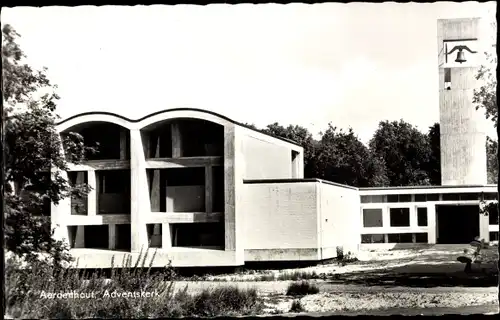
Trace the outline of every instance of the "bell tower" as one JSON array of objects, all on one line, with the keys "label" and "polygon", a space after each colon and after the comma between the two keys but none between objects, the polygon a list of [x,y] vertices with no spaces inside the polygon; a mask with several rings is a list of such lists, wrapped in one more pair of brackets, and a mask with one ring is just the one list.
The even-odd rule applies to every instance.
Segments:
[{"label": "bell tower", "polygon": [[476,110],[473,101],[473,90],[478,87],[476,76],[482,60],[483,52],[479,42],[480,18],[475,18],[462,19],[438,20],[437,28],[438,46],[440,117],[441,171],[442,185],[481,185],[487,183],[486,136],[485,116],[481,110]]}]

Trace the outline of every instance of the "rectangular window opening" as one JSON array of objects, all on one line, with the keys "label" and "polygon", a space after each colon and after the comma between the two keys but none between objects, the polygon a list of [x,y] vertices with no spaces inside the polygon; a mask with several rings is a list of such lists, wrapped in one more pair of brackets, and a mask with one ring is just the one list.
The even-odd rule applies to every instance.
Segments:
[{"label": "rectangular window opening", "polygon": [[363,225],[365,228],[368,227],[381,227],[383,226],[382,221],[382,209],[363,209]]},{"label": "rectangular window opening", "polygon": [[417,208],[417,218],[418,226],[428,226],[427,215],[427,208],[423,207],[421,208]]},{"label": "rectangular window opening", "polygon": [[409,227],[410,225],[410,212],[409,208],[390,208],[390,226],[393,227]]}]

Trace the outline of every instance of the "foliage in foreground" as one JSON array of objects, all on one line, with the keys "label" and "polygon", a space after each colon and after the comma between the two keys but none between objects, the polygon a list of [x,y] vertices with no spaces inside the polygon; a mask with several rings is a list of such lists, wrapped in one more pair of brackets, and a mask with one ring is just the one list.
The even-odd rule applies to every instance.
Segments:
[{"label": "foliage in foreground", "polygon": [[300,296],[319,293],[319,289],[317,286],[306,281],[302,281],[300,282],[294,282],[289,285],[287,289],[286,295],[291,296]]},{"label": "foliage in foreground", "polygon": [[[159,318],[166,317],[238,315],[253,314],[261,311],[262,305],[255,290],[240,290],[232,287],[226,288],[208,289],[196,294],[189,294],[186,287],[179,291],[174,290],[174,273],[169,265],[159,272],[151,273],[151,265],[144,265],[148,252],[133,265],[131,260],[124,261],[126,267],[119,269],[113,267],[109,279],[101,272],[86,274],[70,268],[59,271],[45,261],[30,261],[26,268],[20,268],[20,264],[13,258],[7,260],[5,274],[6,292],[5,296],[6,314],[16,318],[57,318],[62,319],[85,318]],[[52,293],[70,293],[84,294],[86,297],[48,297]],[[136,297],[130,296],[136,292]]]}]

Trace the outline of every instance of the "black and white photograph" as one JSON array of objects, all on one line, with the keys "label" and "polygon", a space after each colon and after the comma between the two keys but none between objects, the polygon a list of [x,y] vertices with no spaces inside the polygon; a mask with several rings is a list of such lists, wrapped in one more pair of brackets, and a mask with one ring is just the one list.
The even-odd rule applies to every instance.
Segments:
[{"label": "black and white photograph", "polygon": [[362,2],[205,4],[1,7],[2,48],[2,173],[4,260],[4,319],[166,318],[265,316],[270,317],[392,315],[493,315],[499,313],[499,176],[497,84],[497,2],[437,2],[430,3]]}]

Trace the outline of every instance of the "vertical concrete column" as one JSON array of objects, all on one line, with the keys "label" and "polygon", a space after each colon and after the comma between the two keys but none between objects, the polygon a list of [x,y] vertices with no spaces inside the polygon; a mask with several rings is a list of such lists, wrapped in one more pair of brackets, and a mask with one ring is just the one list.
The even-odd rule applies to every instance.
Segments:
[{"label": "vertical concrete column", "polygon": [[[160,201],[164,201],[164,197],[161,196],[160,191],[160,169],[153,169],[151,177],[151,192],[150,196],[151,206],[151,212],[160,212]],[[153,157],[158,158],[160,157],[160,136],[155,137],[156,142],[152,142],[156,147],[154,152],[152,155]]]},{"label": "vertical concrete column", "polygon": [[205,212],[210,213],[212,213],[213,207],[213,173],[212,166],[206,164],[205,169]]},{"label": "vertical concrete column", "polygon": [[76,231],[74,247],[77,248],[85,248],[85,239],[84,230],[85,226],[77,226]]},{"label": "vertical concrete column", "polygon": [[436,207],[435,203],[428,203],[427,206],[427,212],[428,218],[427,216],[428,226],[428,243],[431,244],[436,244],[437,242],[437,225],[436,220],[437,222],[436,211]]},{"label": "vertical concrete column", "polygon": [[171,124],[171,128],[172,148],[172,156],[173,158],[177,158],[182,157],[182,136],[180,128],[180,124],[178,122],[174,122]]},{"label": "vertical concrete column", "polygon": [[171,230],[172,226],[168,223],[163,223],[162,226],[162,249],[169,249],[172,247]]},{"label": "vertical concrete column", "polygon": [[[60,200],[58,204],[51,203],[51,229],[55,231],[53,237],[57,240],[65,242],[67,244],[69,244],[68,223],[71,218],[71,197],[67,197],[67,198]],[[64,179],[68,180],[67,172],[58,170],[55,168],[51,168],[52,179],[54,179],[56,174],[61,175]]]},{"label": "vertical concrete column", "polygon": [[298,165],[298,174],[297,179],[303,179],[304,177],[304,153],[303,151],[299,153],[297,161],[298,162],[297,167]]},{"label": "vertical concrete column", "polygon": [[388,206],[386,206],[382,208],[382,224],[383,228],[390,228],[390,210]]},{"label": "vertical concrete column", "polygon": [[489,236],[489,215],[479,214],[479,235],[480,239],[484,239],[485,242],[489,242],[490,241]]},{"label": "vertical concrete column", "polygon": [[[224,158],[225,176],[228,182],[227,186],[233,188],[226,188],[226,195],[232,195],[232,197],[227,197],[225,217],[227,217],[226,232],[226,246],[232,244],[232,250],[235,250],[236,263],[244,264],[244,225],[244,213],[243,209],[244,195],[244,187],[243,182],[244,172],[243,135],[239,127],[234,126],[233,129],[226,127],[224,132],[225,139],[225,154]],[[229,160],[230,156],[234,160],[228,162],[232,164],[232,169],[228,172],[229,166],[226,168],[226,159]],[[234,231],[228,235],[228,227],[232,226]],[[227,214],[231,211],[226,210],[231,208],[232,203],[232,214]],[[226,150],[228,151],[228,157],[226,158]]]},{"label": "vertical concrete column", "polygon": [[116,249],[117,237],[117,226],[114,224],[109,224],[108,227],[108,247],[111,251],[112,250]]},{"label": "vertical concrete column", "polygon": [[127,139],[126,134],[127,136],[127,132],[125,129],[121,128],[120,133],[120,160],[126,160],[127,158]]},{"label": "vertical concrete column", "polygon": [[225,200],[224,211],[225,241],[225,251],[232,251],[236,250],[236,230],[235,193],[236,189],[235,172],[235,130],[234,126],[224,128],[224,196]]},{"label": "vertical concrete column", "polygon": [[97,213],[97,192],[98,192],[97,188],[97,183],[96,174],[95,170],[89,170],[88,173],[88,185],[89,185],[91,189],[87,196],[87,215],[90,216],[95,216]]},{"label": "vertical concrete column", "polygon": [[144,145],[140,130],[138,129],[130,130],[130,141],[131,157],[130,161],[131,175],[131,252],[138,252],[147,248],[148,242],[147,232],[145,220],[144,218],[150,215],[151,210],[149,202],[148,186],[146,172],[146,164],[144,152]]},{"label": "vertical concrete column", "polygon": [[417,228],[418,226],[417,212],[417,208],[413,205],[409,207],[410,211],[410,227],[413,228]]}]

